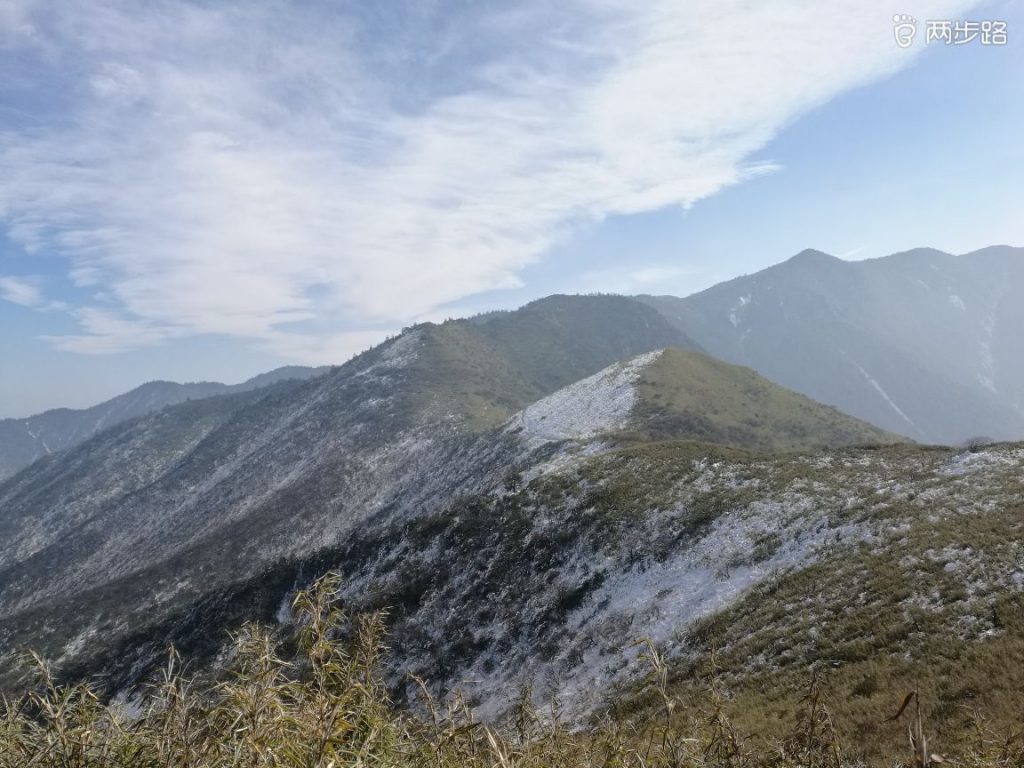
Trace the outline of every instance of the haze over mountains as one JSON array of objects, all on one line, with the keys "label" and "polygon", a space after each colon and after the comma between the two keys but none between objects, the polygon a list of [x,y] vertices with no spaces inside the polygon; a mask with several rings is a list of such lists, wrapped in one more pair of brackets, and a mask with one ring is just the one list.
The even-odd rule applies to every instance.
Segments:
[{"label": "haze over mountains", "polygon": [[163,381],[150,382],[105,402],[86,409],[54,409],[26,418],[0,420],[0,480],[9,477],[41,457],[73,447],[101,431],[125,421],[181,402],[223,394],[246,391],[287,379],[304,379],[323,373],[328,369],[297,366],[286,366],[254,377],[238,385],[227,385],[215,382],[179,383]]},{"label": "haze over mountains", "polygon": [[884,428],[922,442],[956,444],[978,435],[1007,440],[1024,438],[1024,254],[1021,248],[993,247],[960,257],[924,248],[877,259],[850,263],[816,251],[805,251],[786,262],[753,275],[738,278],[686,298],[643,297],[714,356],[730,362],[750,366],[775,382]]},{"label": "haze over mountains", "polygon": [[[765,631],[798,635],[757,649],[760,667],[737,676],[798,662],[785,649],[799,646],[804,662],[818,654],[815,637],[784,625],[789,612],[770,598],[774,588],[797,590],[810,571],[854,585],[885,566],[907,574],[930,552],[944,551],[939,617],[917,615],[932,592],[888,592],[865,580],[857,622],[833,642],[857,664],[889,653],[863,616],[890,615],[890,636],[913,650],[922,621],[964,648],[998,630],[1024,590],[1024,560],[1012,544],[1019,528],[1021,448],[1007,445],[975,454],[916,446],[893,433],[962,438],[981,432],[1012,437],[1015,406],[1021,372],[1013,292],[1021,281],[1020,251],[992,249],[962,258],[923,251],[852,265],[815,252],[691,297],[552,296],[512,311],[415,327],[336,368],[159,407],[159,399],[140,400],[140,411],[62,451],[42,457],[0,484],[0,688],[12,681],[14,656],[23,646],[37,647],[71,678],[96,674],[115,691],[131,689],[159,662],[169,642],[209,663],[220,653],[225,632],[254,617],[289,627],[288,594],[330,568],[345,571],[347,599],[360,608],[388,608],[393,635],[392,684],[401,696],[405,671],[418,673],[440,692],[467,678],[480,681],[474,704],[486,715],[508,708],[499,691],[530,683],[567,696],[581,717],[636,674],[617,654],[637,636],[651,636],[678,656],[702,652],[719,616],[757,614],[757,589],[777,612],[757,620]],[[836,588],[814,604],[821,616],[836,615],[847,594]],[[779,384],[785,376],[816,393],[814,399]],[[867,411],[875,424],[847,414]]]}]

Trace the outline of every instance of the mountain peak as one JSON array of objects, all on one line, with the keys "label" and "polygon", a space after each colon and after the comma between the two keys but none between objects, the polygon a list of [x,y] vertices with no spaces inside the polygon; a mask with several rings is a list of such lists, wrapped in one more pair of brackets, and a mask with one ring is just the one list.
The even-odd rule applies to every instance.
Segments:
[{"label": "mountain peak", "polygon": [[929,264],[936,261],[948,261],[957,257],[949,253],[932,247],[919,247],[875,259],[869,260],[893,265],[920,264]]},{"label": "mountain peak", "polygon": [[814,264],[839,263],[843,260],[819,250],[807,248],[792,257],[785,263],[792,264]]}]

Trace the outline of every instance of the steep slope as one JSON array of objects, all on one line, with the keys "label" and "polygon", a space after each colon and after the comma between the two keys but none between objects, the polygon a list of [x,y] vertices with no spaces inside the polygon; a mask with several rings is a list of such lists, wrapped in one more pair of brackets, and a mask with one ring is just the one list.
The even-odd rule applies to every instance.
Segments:
[{"label": "steep slope", "polygon": [[1016,297],[1024,294],[1024,249],[996,247],[961,256],[923,249],[863,262],[846,262],[816,251],[805,251],[789,261],[755,274],[730,281],[688,298],[642,297],[713,355],[729,362],[750,366],[773,381],[884,428],[923,441],[956,444],[980,434],[999,439],[1024,438],[1024,342],[1018,330],[1024,326],[1024,310]]},{"label": "steep slope", "polygon": [[[94,632],[109,639],[156,623],[236,581],[249,578],[276,563],[331,546],[378,517],[398,519],[460,494],[493,484],[509,470],[521,451],[517,438],[504,432],[486,433],[489,424],[500,424],[516,409],[548,393],[545,388],[613,362],[619,356],[687,340],[653,310],[638,302],[614,297],[552,297],[515,312],[476,321],[419,326],[322,377],[179,405],[107,430],[71,450],[41,460],[0,487],[0,616],[14,636],[47,638],[47,648],[64,647],[79,632]],[[533,334],[548,360],[528,365],[518,339]],[[597,315],[619,330],[604,341],[601,327],[590,326]]]},{"label": "steep slope", "polygon": [[408,671],[433,683],[439,692],[462,686],[484,717],[506,711],[528,684],[540,705],[556,695],[562,716],[579,719],[609,706],[643,706],[629,694],[649,672],[636,647],[636,638],[650,638],[671,664],[673,683],[682,693],[700,688],[698,673],[716,651],[722,684],[747,706],[742,715],[767,720],[800,700],[816,668],[846,714],[851,740],[873,744],[889,731],[881,724],[905,690],[924,684],[934,705],[932,727],[950,737],[970,734],[970,706],[1008,728],[1024,703],[1024,557],[1020,479],[1024,448],[1009,445],[978,454],[906,446],[770,456],[671,442],[606,451],[589,444],[569,446],[524,478],[521,485],[467,497],[406,524],[369,532],[336,553],[333,561],[345,572],[347,600],[360,607],[390,609],[395,685],[403,690]]},{"label": "steep slope", "polygon": [[[73,658],[81,636],[125,641],[124,630],[170,625],[172,636],[184,631],[172,617],[240,582],[248,583],[265,572],[341,546],[348,538],[436,510],[457,498],[499,488],[512,476],[541,472],[562,443],[599,437],[596,448],[654,437],[724,442],[760,450],[886,441],[888,435],[774,386],[747,370],[723,364],[695,352],[655,350],[616,364],[535,402],[495,429],[483,430],[456,409],[438,419],[438,403],[488,403],[490,414],[521,394],[507,384],[541,390],[489,347],[493,360],[478,368],[481,340],[471,324],[419,327],[319,379],[184,404],[107,431],[69,453],[40,461],[0,489],[0,533],[7,545],[0,553],[0,614],[11,629],[7,642],[32,639]],[[441,343],[454,338],[473,344],[474,356],[462,356],[463,347]],[[436,376],[433,397],[425,397],[425,368]],[[221,603],[222,621],[245,615]],[[505,391],[502,399],[481,400],[480,392]]]},{"label": "steep slope", "polygon": [[510,423],[529,440],[551,441],[593,438],[638,441],[684,440],[770,452],[901,442],[898,437],[773,384],[750,369],[724,363],[699,352],[667,347],[618,363],[546,397],[523,410]]},{"label": "steep slope", "polygon": [[301,380],[324,373],[328,369],[288,366],[257,376],[238,385],[228,385],[212,382],[182,384],[164,381],[149,382],[101,404],[85,409],[56,409],[25,418],[0,420],[0,481],[6,479],[41,457],[76,446],[103,430],[171,405],[221,394],[247,391],[289,379]]},{"label": "steep slope", "polygon": [[637,403],[634,407],[632,425],[646,439],[685,439],[770,452],[775,451],[812,450],[820,448],[897,442],[899,438],[770,382],[752,370],[724,363],[701,353],[668,349],[642,370],[637,389]]}]

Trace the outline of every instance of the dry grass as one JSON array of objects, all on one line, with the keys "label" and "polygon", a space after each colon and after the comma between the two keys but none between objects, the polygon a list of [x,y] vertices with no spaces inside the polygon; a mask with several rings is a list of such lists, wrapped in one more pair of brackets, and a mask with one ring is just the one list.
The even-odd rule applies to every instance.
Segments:
[{"label": "dry grass", "polygon": [[[225,672],[214,682],[188,676],[173,650],[162,674],[136,701],[107,704],[86,684],[63,685],[53,678],[42,660],[34,658],[35,681],[21,698],[0,702],[0,768],[54,767],[59,768],[350,768],[374,766],[400,768],[670,768],[714,766],[728,768],[819,766],[833,768],[856,764],[847,757],[833,721],[827,688],[813,681],[797,708],[792,728],[769,745],[741,733],[730,717],[730,701],[713,677],[702,703],[685,706],[671,693],[669,667],[653,643],[643,643],[650,672],[646,687],[656,707],[640,718],[605,719],[582,731],[563,726],[555,708],[541,715],[533,709],[528,690],[516,711],[500,726],[479,723],[459,695],[438,703],[420,680],[422,715],[397,710],[390,703],[379,670],[382,653],[383,623],[378,615],[352,616],[337,606],[338,578],[332,574],[295,599],[294,608],[300,630],[286,659],[276,638],[267,629],[249,624],[236,634]],[[988,735],[980,724],[976,740],[962,749],[958,765],[1011,767],[1024,765],[1024,745],[1014,734]],[[907,698],[898,716],[914,701],[910,748],[887,763],[926,766],[936,760],[924,744],[928,729],[916,694]]]}]

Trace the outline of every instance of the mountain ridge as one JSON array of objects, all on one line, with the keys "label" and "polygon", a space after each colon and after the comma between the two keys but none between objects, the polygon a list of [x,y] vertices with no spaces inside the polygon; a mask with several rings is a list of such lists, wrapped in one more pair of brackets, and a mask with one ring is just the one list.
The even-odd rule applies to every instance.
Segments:
[{"label": "mountain ridge", "polygon": [[[688,344],[652,309],[632,300],[608,297],[561,297],[491,321],[497,328],[463,323],[418,326],[320,377],[188,402],[118,425],[70,451],[43,459],[0,486],[0,614],[19,636],[32,636],[39,620],[67,645],[66,626],[90,627],[108,639],[120,637],[125,625],[151,625],[154,595],[167,594],[161,616],[269,567],[339,543],[361,530],[412,518],[460,496],[500,486],[509,474],[533,469],[570,436],[521,436],[511,404],[521,399],[527,409],[560,380],[573,387],[578,373],[618,366],[624,349],[652,363],[668,340]],[[549,346],[533,367],[520,364],[523,335],[534,335]],[[580,345],[577,332],[599,317],[614,326],[615,335],[597,328],[588,342]],[[849,431],[877,441],[882,432],[856,424]],[[120,590],[141,591],[136,601],[113,597]],[[673,436],[699,440],[701,434],[677,430]],[[698,351],[670,352],[705,361]],[[61,620],[49,614],[50,605],[61,605]],[[626,422],[616,440],[629,440]],[[729,369],[745,379],[753,373]]]},{"label": "mountain ridge", "polygon": [[[1024,318],[1008,298],[1017,283],[1024,292],[1024,249],[993,245],[959,257],[926,247],[868,260],[848,262],[811,248],[760,272],[726,281],[690,297],[640,296],[634,299],[656,311],[654,315],[634,315],[632,333],[643,323],[654,326],[660,345],[705,351],[725,361],[751,367],[777,383],[888,430],[919,441],[957,444],[981,436],[997,439],[1024,438],[1024,362],[1024,350],[1009,328]],[[505,401],[493,403],[482,389],[475,403],[459,403],[469,421],[482,428],[493,426],[530,401],[610,362],[608,354],[595,356],[560,339],[558,347],[569,350],[576,363],[543,359],[547,333],[559,332],[582,341],[599,334],[609,338],[622,331],[604,323],[605,310],[594,310],[580,326],[559,328],[558,315],[572,302],[587,298],[611,305],[631,301],[630,297],[555,295],[526,304],[516,317],[520,333],[528,316],[533,327],[518,340],[502,330],[509,313],[501,311],[422,328],[427,335],[462,334],[473,349],[462,350],[464,371],[470,381],[486,360],[505,368]],[[239,384],[151,382],[88,410],[55,409],[28,418],[0,420],[0,481],[41,457],[74,445],[107,426],[175,402],[258,386],[287,377],[303,377],[327,370],[284,367]],[[754,309],[747,305],[754,293],[777,294],[776,314],[738,326]],[[941,293],[937,304],[933,296],[926,311],[899,311],[901,301],[921,290]],[[969,263],[1010,277],[988,281],[966,274]],[[972,377],[957,376],[952,347],[960,358],[972,358]],[[629,356],[629,346],[619,343],[618,360]],[[560,377],[545,379],[549,372],[563,369]],[[960,320],[948,318],[950,311],[965,314]],[[939,327],[929,328],[932,317],[940,317]],[[887,318],[881,322],[864,322],[875,315]],[[958,280],[971,291],[954,288]]]},{"label": "mountain ridge", "polygon": [[312,368],[300,366],[286,366],[256,376],[236,385],[227,385],[216,382],[192,382],[182,383],[160,380],[151,381],[96,405],[83,409],[55,408],[28,417],[0,419],[0,482],[43,456],[73,447],[101,431],[125,421],[180,402],[253,389],[289,379],[301,379],[319,375],[327,371],[328,367]]}]

